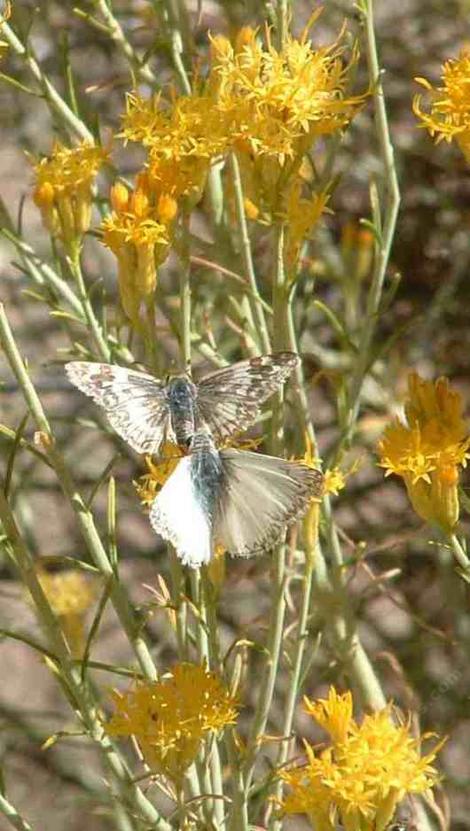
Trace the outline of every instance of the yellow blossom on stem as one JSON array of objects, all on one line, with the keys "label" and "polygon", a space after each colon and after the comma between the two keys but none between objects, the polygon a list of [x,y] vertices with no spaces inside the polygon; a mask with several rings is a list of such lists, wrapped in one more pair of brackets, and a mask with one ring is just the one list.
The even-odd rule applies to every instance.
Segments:
[{"label": "yellow blossom on stem", "polygon": [[118,260],[118,278],[121,303],[125,313],[137,329],[140,327],[141,304],[150,304],[155,293],[158,266],[167,256],[172,238],[172,225],[177,213],[177,205],[172,196],[150,188],[148,177],[145,172],[137,178],[137,187],[131,194],[123,184],[118,182],[111,190],[110,200],[114,211],[104,219],[101,227],[103,235],[103,244],[112,250]]},{"label": "yellow blossom on stem", "polygon": [[284,217],[286,224],[285,258],[288,272],[295,275],[297,265],[303,242],[308,239],[320,218],[325,211],[329,195],[326,191],[321,193],[314,193],[308,197],[302,196],[303,183],[301,177],[296,177],[289,189]]},{"label": "yellow blossom on stem", "polygon": [[96,600],[97,590],[97,583],[77,569],[70,569],[54,572],[48,572],[41,566],[37,571],[38,580],[54,614],[58,617],[63,631],[72,653],[76,657],[81,657],[85,641],[84,632],[84,623],[86,613]]},{"label": "yellow blossom on stem", "polygon": [[429,112],[423,111],[421,107],[422,95],[416,95],[413,102],[414,113],[421,119],[423,125],[438,142],[444,140],[449,142],[455,139],[468,161],[470,161],[470,53],[468,49],[463,49],[457,59],[452,59],[445,62],[442,68],[442,85],[435,89],[426,79],[419,77],[414,79],[426,89],[430,99]]},{"label": "yellow blossom on stem", "polygon": [[465,467],[470,443],[467,427],[462,415],[463,405],[460,394],[451,389],[447,378],[440,378],[434,383],[423,379],[411,372],[408,383],[408,397],[405,404],[405,424],[396,418],[387,428],[378,446],[380,457],[380,466],[385,467],[386,475],[395,474],[403,478],[414,509],[424,520],[437,524],[447,533],[452,531],[459,519],[459,504],[458,495],[459,467]]},{"label": "yellow blossom on stem", "polygon": [[181,458],[184,454],[178,446],[170,442],[166,442],[163,446],[160,458],[158,462],[154,462],[150,456],[145,456],[145,462],[147,469],[147,473],[140,477],[134,484],[136,488],[139,498],[144,506],[150,506],[153,502],[157,494],[175,469]]},{"label": "yellow blossom on stem", "polygon": [[215,673],[209,671],[203,666],[186,663],[179,663],[159,681],[138,683],[135,687],[125,694],[114,691],[113,696],[115,712],[106,726],[107,732],[114,736],[135,736],[146,762],[153,770],[179,785],[185,772],[195,759],[205,736],[223,729],[226,725],[233,724],[237,717],[237,701],[229,692]]},{"label": "yellow blossom on stem", "polygon": [[146,99],[137,94],[128,95],[122,133],[125,139],[142,143],[148,150],[148,169],[150,179],[166,192],[177,198],[184,196],[193,204],[200,199],[211,160],[225,152],[230,138],[230,131],[210,96],[196,92],[190,96],[174,96],[172,101],[165,103],[159,95]]},{"label": "yellow blossom on stem", "polygon": [[232,115],[236,134],[233,139],[241,148],[259,156],[265,154],[291,158],[299,154],[299,144],[306,149],[313,138],[331,133],[347,124],[362,101],[362,97],[348,98],[345,93],[350,65],[344,66],[342,58],[343,49],[338,42],[315,50],[307,39],[307,33],[299,40],[289,35],[280,51],[275,48],[269,38],[266,49],[258,42],[255,31],[246,29],[242,40],[233,48],[222,38],[213,39],[211,48],[212,70],[218,80],[217,92],[219,109]]},{"label": "yellow blossom on stem", "polygon": [[92,203],[92,188],[98,172],[108,157],[107,151],[84,140],[78,147],[70,148],[56,142],[50,156],[40,160],[34,164],[35,184],[33,195],[34,202],[40,210],[44,224],[52,236],[61,239],[65,246],[70,248],[79,244],[90,226]]},{"label": "yellow blossom on stem", "polygon": [[331,744],[318,753],[306,743],[307,762],[303,766],[281,771],[281,779],[288,785],[289,791],[280,806],[283,814],[304,813],[308,815],[316,831],[334,831],[338,822],[348,831],[384,831],[393,819],[399,804],[407,795],[429,793],[438,780],[438,774],[432,764],[443,742],[439,742],[430,752],[422,756],[418,740],[411,736],[409,722],[403,723],[393,714],[391,705],[370,715],[366,715],[360,724],[353,718],[351,693],[339,695],[332,686],[326,699],[315,702],[305,699],[307,712],[330,734]]},{"label": "yellow blossom on stem", "polygon": [[334,133],[349,122],[363,101],[363,96],[347,97],[346,90],[351,66],[358,56],[354,53],[350,64],[344,65],[341,35],[336,43],[315,50],[307,38],[307,31],[300,40],[288,35],[280,51],[272,45],[268,31],[266,46],[261,45],[255,30],[245,29],[233,47],[226,38],[218,36],[211,42],[211,67],[208,85],[212,88],[216,107],[224,117],[231,134],[230,146],[237,152],[247,197],[262,213],[283,210],[279,200],[291,174],[295,174],[305,154],[316,138]]},{"label": "yellow blossom on stem", "polygon": [[341,252],[344,262],[345,276],[349,279],[359,283],[369,275],[373,263],[375,240],[373,232],[368,228],[353,222],[347,222],[342,230],[341,239]]}]

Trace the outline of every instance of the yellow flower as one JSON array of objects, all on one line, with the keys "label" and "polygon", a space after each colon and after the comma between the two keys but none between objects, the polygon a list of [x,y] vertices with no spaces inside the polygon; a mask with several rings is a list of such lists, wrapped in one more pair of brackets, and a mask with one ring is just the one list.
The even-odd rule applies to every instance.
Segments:
[{"label": "yellow flower", "polygon": [[145,462],[147,469],[147,473],[140,477],[134,484],[136,488],[139,498],[144,506],[150,506],[153,502],[157,494],[174,470],[184,454],[178,446],[170,442],[166,442],[162,448],[161,459],[157,462],[153,462],[150,456],[145,456]]},{"label": "yellow flower", "polygon": [[301,145],[305,151],[315,137],[331,133],[347,124],[363,98],[346,98],[345,93],[350,65],[343,66],[342,49],[337,43],[315,50],[307,40],[307,32],[299,41],[289,34],[281,50],[277,50],[268,39],[267,48],[263,48],[256,40],[256,31],[245,29],[243,38],[233,48],[221,37],[212,41],[212,71],[218,79],[217,98],[219,109],[233,116],[234,140],[240,150],[259,155],[274,155],[282,160],[298,155]]},{"label": "yellow flower", "polygon": [[84,234],[89,230],[91,218],[92,200],[92,188],[98,172],[108,157],[107,151],[84,140],[78,147],[68,148],[56,141],[50,157],[44,158],[35,163],[34,170],[36,182],[33,197],[35,204],[39,207],[44,224],[52,235],[62,240],[67,248],[79,244]]},{"label": "yellow flower", "polygon": [[295,273],[303,242],[309,238],[314,228],[325,211],[329,195],[326,191],[319,193],[314,193],[307,197],[302,196],[303,184],[302,178],[298,176],[290,186],[288,193],[286,208],[284,216],[286,223],[285,255],[287,267],[290,273]]},{"label": "yellow flower", "polygon": [[280,772],[280,777],[291,789],[281,804],[283,814],[306,813],[314,826],[322,831],[334,831],[337,822],[341,823],[346,831],[383,831],[393,819],[398,805],[408,794],[428,793],[438,780],[438,775],[432,763],[443,742],[438,743],[429,754],[421,756],[419,742],[410,735],[410,724],[393,720],[391,705],[371,715],[366,715],[360,724],[352,717],[352,697],[350,693],[339,695],[334,688],[330,688],[328,698],[317,702],[306,700],[307,711],[330,733],[331,744],[318,754],[306,743],[307,763],[303,766]]},{"label": "yellow flower", "polygon": [[46,572],[42,566],[37,569],[38,580],[54,614],[58,617],[64,634],[74,657],[81,657],[85,640],[84,635],[84,621],[86,613],[96,600],[97,590],[97,583],[78,570],[72,569],[55,572]]},{"label": "yellow flower", "polygon": [[140,327],[140,315],[142,303],[150,303],[156,286],[157,274],[157,267],[167,256],[172,237],[172,225],[177,213],[177,204],[171,195],[157,191],[150,187],[148,175],[146,173],[138,175],[136,188],[131,195],[122,183],[117,183],[111,190],[111,204],[114,210],[102,222],[103,244],[112,250],[118,261],[118,278],[121,303],[125,313],[137,329]]},{"label": "yellow flower", "polygon": [[[212,91],[217,109],[223,114],[231,139],[230,144],[238,154],[246,195],[261,213],[282,212],[281,191],[287,185],[285,167],[294,174],[302,162],[302,158],[316,138],[333,133],[347,124],[363,101],[363,97],[347,97],[346,90],[351,64],[345,65],[342,58],[343,49],[338,42],[315,50],[307,39],[307,31],[299,41],[289,35],[280,51],[274,47],[268,34],[266,48],[259,44],[256,31],[245,28],[233,47],[225,38],[218,36],[211,42],[211,68],[208,85]],[[354,52],[352,63],[358,58]]]},{"label": "yellow flower", "polygon": [[395,474],[403,478],[414,509],[423,519],[437,524],[447,532],[451,531],[459,520],[458,486],[459,476],[459,466],[465,467],[470,443],[467,427],[462,415],[463,404],[460,394],[451,389],[447,379],[441,377],[435,383],[421,379],[415,372],[409,375],[408,398],[405,404],[406,423],[396,419],[387,427],[378,447],[381,459],[379,464],[386,469],[386,475]]},{"label": "yellow flower", "polygon": [[203,739],[209,732],[217,732],[237,720],[237,701],[230,694],[216,674],[208,671],[205,667],[187,663],[179,663],[161,681],[139,683],[126,694],[113,692],[115,711],[106,728],[108,733],[115,736],[135,736],[147,764],[158,773],[164,775],[174,783],[181,783],[184,773],[195,759]]},{"label": "yellow flower", "polygon": [[341,253],[343,258],[345,275],[346,279],[356,282],[361,282],[369,274],[373,261],[375,240],[374,235],[370,229],[353,222],[348,222],[342,230],[341,239]]},{"label": "yellow flower", "polygon": [[330,687],[328,699],[320,699],[315,702],[311,701],[307,698],[304,699],[306,711],[328,732],[334,742],[339,742],[344,741],[348,734],[352,722],[353,706],[352,695],[349,691],[342,695],[338,695],[334,687]]},{"label": "yellow flower", "polygon": [[430,109],[428,113],[421,109],[422,95],[416,95],[413,104],[413,109],[415,113],[423,122],[422,126],[427,128],[431,136],[435,137],[437,142],[444,140],[449,142],[455,139],[468,161],[470,160],[470,53],[468,49],[463,49],[460,54],[458,59],[452,59],[444,63],[442,70],[442,86],[435,88],[424,78],[414,79],[426,89],[430,97]]},{"label": "yellow flower", "polygon": [[148,166],[150,179],[166,192],[177,198],[184,196],[193,204],[198,201],[202,193],[211,159],[224,153],[230,138],[230,132],[211,98],[195,91],[194,95],[174,97],[170,104],[165,103],[159,94],[148,100],[136,94],[128,95],[122,133],[126,140],[139,141],[148,149]]}]

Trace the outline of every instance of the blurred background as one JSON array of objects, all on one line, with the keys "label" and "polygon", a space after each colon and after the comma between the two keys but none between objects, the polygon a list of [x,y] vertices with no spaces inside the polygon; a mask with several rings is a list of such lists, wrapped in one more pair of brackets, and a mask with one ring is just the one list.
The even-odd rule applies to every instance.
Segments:
[{"label": "blurred background", "polygon": [[[458,148],[444,143],[436,146],[411,113],[417,75],[438,82],[441,64],[470,42],[470,3],[465,0],[375,0],[377,36],[402,200],[389,271],[401,278],[394,301],[381,319],[380,339],[394,338],[392,347],[365,388],[365,401],[352,457],[360,466],[336,500],[337,518],[349,556],[357,560],[350,582],[363,640],[387,692],[405,712],[412,710],[422,730],[449,736],[439,760],[443,776],[442,809],[452,811],[451,831],[470,829],[470,592],[411,509],[401,483],[383,477],[373,448],[391,414],[397,413],[411,367],[427,377],[449,376],[464,397],[470,415],[470,170]],[[168,665],[173,655],[160,610],[153,610],[156,571],[166,574],[165,552],[155,539],[132,484],[144,472],[141,460],[94,426],[98,417],[92,405],[66,382],[62,367],[66,342],[59,325],[36,300],[7,243],[0,241],[0,290],[32,376],[84,494],[88,494],[113,458],[118,490],[120,570],[143,614],[157,660]],[[0,758],[10,797],[40,831],[78,830],[103,831],[113,826],[93,798],[101,783],[100,768],[85,741],[62,739],[45,751],[40,747],[56,730],[67,730],[68,708],[40,656],[24,643],[5,638],[0,643]],[[328,321],[311,302],[314,294],[335,308],[340,287],[353,263],[367,281],[372,241],[358,220],[370,215],[369,185],[381,171],[370,103],[356,117],[337,155],[338,183],[325,218],[310,247],[309,280],[305,284],[305,314],[311,316],[302,349],[321,450],[327,450],[335,436],[335,384],[349,364]],[[30,31],[37,58],[61,90],[66,52],[74,70],[81,110],[93,124],[98,116],[104,143],[118,127],[129,79],[127,68],[112,42],[73,12],[74,3],[16,0],[12,23]],[[25,235],[44,258],[52,256],[31,195],[31,168],[25,153],[48,153],[55,129],[42,100],[0,80],[0,195]],[[30,454],[20,451],[15,457],[11,485],[17,517],[38,556],[85,557],[81,541],[52,474]],[[270,588],[266,561],[228,562],[219,606],[226,643],[241,636],[256,640],[265,630]],[[229,33],[243,24],[259,25],[266,19],[266,5],[260,1],[186,2],[202,54],[208,47],[207,31]],[[155,49],[152,67],[163,83],[171,76],[170,57],[160,39],[151,2],[115,2],[116,12],[137,50]],[[34,615],[3,553],[0,563],[0,627],[40,638]],[[112,611],[106,611],[93,658],[126,666],[132,659]],[[16,430],[25,415],[24,403],[0,354],[1,422]],[[323,14],[313,33],[314,42],[339,31],[344,18],[358,31],[353,4],[325,0]],[[111,300],[116,294],[114,260],[102,246],[89,244],[84,259],[89,276],[103,279]],[[321,642],[315,672],[310,675],[305,692],[310,696],[323,694],[329,682],[338,679],[334,657]],[[124,173],[132,174],[141,160],[118,144],[113,152]],[[312,11],[312,3],[294,0],[293,30],[299,32]],[[29,86],[31,81],[18,59],[9,55],[0,68]],[[98,488],[93,502],[99,523],[105,526],[106,488]],[[269,733],[276,733],[282,711],[282,681]],[[170,365],[175,352],[162,317],[161,335]],[[12,444],[0,436],[2,466],[9,465]],[[357,89],[368,86],[362,58],[357,71]],[[207,277],[195,282],[194,292],[209,292]],[[106,688],[115,680],[97,672],[95,681]],[[176,265],[170,260],[162,280],[171,282]],[[263,263],[263,239],[260,235],[255,253],[258,262]],[[299,714],[298,733],[312,729]],[[303,829],[300,818],[285,827]],[[197,356],[196,369],[209,369]],[[240,357],[229,349],[227,359]]]}]

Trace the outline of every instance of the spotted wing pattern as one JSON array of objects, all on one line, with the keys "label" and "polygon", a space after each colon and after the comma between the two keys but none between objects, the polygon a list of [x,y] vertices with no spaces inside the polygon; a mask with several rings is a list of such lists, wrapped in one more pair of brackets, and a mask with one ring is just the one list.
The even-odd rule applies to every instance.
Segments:
[{"label": "spotted wing pattern", "polygon": [[157,454],[162,444],[167,438],[171,438],[170,413],[165,393],[165,385],[153,376],[114,365],[84,362],[71,362],[64,367],[71,382],[103,408],[112,428],[135,450],[140,453]]},{"label": "spotted wing pattern", "polygon": [[323,476],[321,472],[298,463],[271,456],[232,449],[220,450],[225,486],[220,495],[214,526],[214,538],[217,543],[221,543],[232,556],[248,557],[271,550],[282,538],[287,528],[305,513],[312,499],[320,498],[323,490]]},{"label": "spotted wing pattern", "polygon": [[297,354],[290,352],[280,352],[275,354],[262,356],[242,361],[234,365],[217,371],[203,378],[198,384],[197,403],[198,415],[207,424],[218,444],[229,437],[244,430],[256,420],[262,404],[281,387],[300,360]]}]

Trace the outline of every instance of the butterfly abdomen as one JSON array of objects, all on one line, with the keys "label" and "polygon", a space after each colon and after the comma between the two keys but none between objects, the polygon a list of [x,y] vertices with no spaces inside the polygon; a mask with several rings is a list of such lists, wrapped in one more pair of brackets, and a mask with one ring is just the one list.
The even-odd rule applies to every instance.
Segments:
[{"label": "butterfly abdomen", "polygon": [[195,402],[196,390],[195,385],[185,378],[174,378],[169,383],[167,391],[167,396],[170,412],[171,425],[175,438],[177,444],[183,447],[187,447],[193,437],[196,427],[196,419]]},{"label": "butterfly abdomen", "polygon": [[218,501],[225,486],[225,475],[219,452],[215,448],[214,444],[210,436],[203,432],[196,432],[191,447],[191,477],[195,495],[205,514],[212,520]]}]

